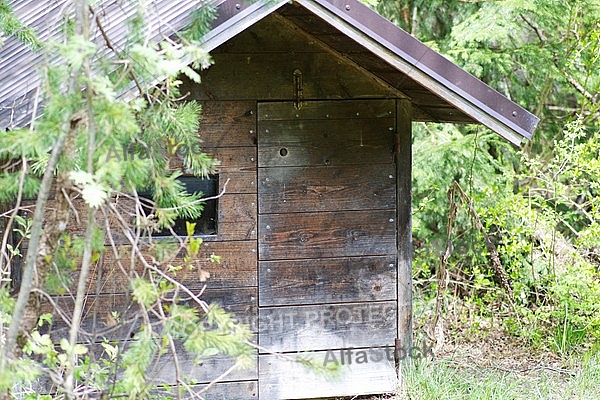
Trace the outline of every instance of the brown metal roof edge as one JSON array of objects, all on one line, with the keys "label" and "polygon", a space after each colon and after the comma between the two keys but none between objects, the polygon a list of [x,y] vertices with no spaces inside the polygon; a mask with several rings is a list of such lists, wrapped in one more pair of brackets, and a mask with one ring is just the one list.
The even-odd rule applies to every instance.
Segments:
[{"label": "brown metal roof edge", "polygon": [[411,65],[434,79],[440,84],[460,96],[523,137],[530,139],[540,119],[487,85],[477,78],[459,67],[412,36],[357,0],[296,0],[298,4],[316,3],[377,42]]}]

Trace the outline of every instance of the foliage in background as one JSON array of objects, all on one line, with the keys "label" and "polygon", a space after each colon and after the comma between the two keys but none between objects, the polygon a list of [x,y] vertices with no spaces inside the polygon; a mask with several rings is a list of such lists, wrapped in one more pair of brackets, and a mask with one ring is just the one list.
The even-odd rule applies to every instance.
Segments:
[{"label": "foliage in background", "polygon": [[501,256],[502,265],[510,276],[514,297],[509,299],[499,285],[481,235],[464,207],[460,207],[452,228],[449,265],[449,291],[470,303],[483,315],[500,319],[508,331],[529,338],[533,344],[550,347],[562,353],[588,346],[600,339],[600,216],[598,212],[600,172],[599,166],[600,36],[600,0],[562,1],[558,0],[444,1],[397,0],[377,2],[374,7],[409,32],[433,46],[454,61],[542,119],[532,142],[519,151],[482,128],[429,124],[415,126],[414,145],[413,217],[415,250],[414,273],[418,289],[435,296],[435,273],[446,247],[446,233],[450,207],[446,193],[455,180],[466,190]]}]

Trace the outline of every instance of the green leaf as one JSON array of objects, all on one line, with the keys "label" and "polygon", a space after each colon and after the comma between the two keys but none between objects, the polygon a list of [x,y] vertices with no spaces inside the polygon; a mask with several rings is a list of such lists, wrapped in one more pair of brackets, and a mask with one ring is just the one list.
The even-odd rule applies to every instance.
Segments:
[{"label": "green leaf", "polygon": [[142,278],[134,278],[131,284],[134,298],[138,302],[146,307],[150,307],[158,298],[159,294],[157,288],[151,283]]}]

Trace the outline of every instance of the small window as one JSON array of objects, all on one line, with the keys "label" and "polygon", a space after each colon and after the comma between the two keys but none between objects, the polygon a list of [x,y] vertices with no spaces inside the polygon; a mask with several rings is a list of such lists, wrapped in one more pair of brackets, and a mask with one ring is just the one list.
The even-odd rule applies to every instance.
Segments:
[{"label": "small window", "polygon": [[[203,210],[199,218],[195,220],[188,221],[196,224],[195,231],[196,235],[217,235],[217,220],[218,216],[217,209],[218,199],[213,199],[204,202]],[[219,185],[217,175],[206,178],[189,176],[185,176],[177,178],[184,186],[188,193],[194,193],[201,192],[203,197],[207,198],[217,196]],[[186,218],[177,218],[171,229],[178,235],[183,236],[187,236],[186,222]],[[154,236],[170,236],[171,232],[168,228],[155,233]],[[152,198],[152,194],[148,192],[142,192],[138,194],[142,197]],[[149,213],[151,209],[147,209],[146,212]]]}]

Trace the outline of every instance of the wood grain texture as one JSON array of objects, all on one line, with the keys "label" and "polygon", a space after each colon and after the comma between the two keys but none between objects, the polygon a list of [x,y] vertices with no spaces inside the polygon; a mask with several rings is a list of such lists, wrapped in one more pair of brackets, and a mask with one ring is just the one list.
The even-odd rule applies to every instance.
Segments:
[{"label": "wood grain texture", "polygon": [[262,102],[258,104],[258,113],[260,121],[266,120],[271,121],[312,120],[326,120],[349,119],[353,120],[389,118],[394,118],[395,112],[395,101],[384,98],[376,99],[352,99],[351,101],[335,100],[314,100],[303,103],[300,109],[294,106],[293,102]]},{"label": "wood grain texture", "polygon": [[230,147],[208,148],[204,150],[220,162],[216,169],[219,176],[219,190],[230,194],[239,193],[257,193],[257,152],[256,145],[252,147]]},{"label": "wood grain texture", "polygon": [[[225,189],[225,184],[228,180],[226,190],[227,193],[257,193],[256,176],[257,157],[256,150],[256,146],[252,147],[232,147],[204,148],[201,150],[219,162],[215,169],[215,173],[219,175],[219,193]],[[174,170],[179,170],[185,172],[183,161],[179,159],[170,160],[169,167]]]},{"label": "wood grain texture", "polygon": [[309,305],[305,306],[259,307],[259,345],[272,351],[283,352],[333,349],[337,348],[386,346],[392,344],[396,333],[396,305],[394,301],[382,302]]},{"label": "wood grain texture", "polygon": [[[411,103],[406,100],[398,100],[397,105],[396,167],[397,171],[397,240],[398,274],[397,290],[398,294],[398,306],[397,325],[398,339],[396,343],[396,348],[410,348],[412,344],[413,325],[412,296],[412,211],[411,207],[412,189],[412,113]],[[401,376],[401,369],[398,365],[398,376]]]},{"label": "wood grain texture", "polygon": [[[271,14],[255,24],[252,28],[252,34],[245,35],[243,34],[236,36],[235,40],[231,40],[219,46],[219,51],[226,53],[247,53],[249,49],[259,49],[263,52],[285,53],[294,52],[324,52],[325,46],[311,36],[307,35],[304,31],[275,14]],[[273,32],[277,32],[277,37],[273,37]]]},{"label": "wood grain texture", "polygon": [[[156,353],[145,371],[148,384],[160,387],[150,391],[150,395],[176,396],[177,390],[177,378],[188,383],[187,388],[198,394],[211,382],[223,374],[235,364],[235,358],[220,354],[209,357],[197,358],[192,354],[186,351],[182,342],[175,342],[176,358],[168,346],[164,353]],[[202,397],[206,399],[256,399],[258,395],[258,358],[256,354],[250,366],[235,368],[207,391],[202,393]],[[32,388],[36,393],[54,395],[55,387],[52,381],[46,376],[42,376],[32,384]],[[114,379],[122,379],[123,373],[120,356],[129,349],[129,345],[133,342],[114,342],[110,345],[117,347],[119,351],[116,363],[113,364],[116,375]],[[97,344],[88,345],[88,353],[98,360],[108,361],[103,347]],[[192,395],[182,386],[179,387],[185,399]],[[229,394],[236,397],[225,397]]]},{"label": "wood grain texture", "polygon": [[395,171],[392,164],[376,164],[365,168],[364,166],[296,167],[261,168],[259,172],[259,210],[260,214],[275,213],[314,212],[352,210],[385,209],[393,209],[395,205]]},{"label": "wood grain texture", "polygon": [[[253,193],[227,193],[218,199],[218,207],[217,211],[218,215],[218,233],[212,240],[239,240],[256,239],[257,204],[257,196],[255,192]],[[133,202],[124,197],[117,199],[111,199],[110,201],[114,202],[116,208],[121,214],[125,221],[133,221],[135,217],[135,207]],[[77,224],[73,217],[67,229],[68,233],[76,235],[82,235],[85,230],[83,223]],[[72,201],[73,206],[78,212],[80,216],[85,214],[86,205],[80,197]],[[114,239],[117,244],[128,244],[125,236],[120,229],[114,229],[113,232]],[[110,226],[115,227],[119,226],[118,221],[112,214],[109,218]],[[105,228],[105,223],[101,215],[97,215],[96,221],[101,228]],[[54,201],[49,202],[48,214],[49,216],[54,207]]]},{"label": "wood grain texture", "polygon": [[230,147],[208,147],[204,148],[204,151],[219,161],[217,168],[218,171],[256,171],[256,146],[234,147],[228,146]]},{"label": "wood grain texture", "polygon": [[[397,380],[394,369],[393,361],[389,362],[385,356],[379,361],[372,361],[341,365],[340,359],[340,373],[339,377],[316,374],[300,363],[281,359],[271,355],[260,355],[259,360],[259,390],[261,400],[299,399],[350,396],[369,394],[396,393],[397,389]],[[330,353],[329,358],[326,351],[319,352],[301,353],[302,358],[309,358],[316,364],[322,364],[332,358]],[[365,349],[367,356],[373,355],[373,359],[377,360],[383,353],[376,354]]]},{"label": "wood grain texture", "polygon": [[[196,396],[202,396],[201,399],[212,400],[229,400],[233,399],[238,400],[254,400],[258,398],[258,380],[244,380],[242,381],[237,381],[217,383],[206,391],[203,391],[207,385],[206,384],[190,385],[191,389],[196,393]],[[169,397],[167,398],[177,398],[177,394],[176,387],[172,386],[156,392],[156,394]],[[187,391],[186,396],[191,396]]]},{"label": "wood grain texture", "polygon": [[[259,128],[260,144],[258,152],[259,167],[286,166],[330,166],[356,164],[364,165],[386,163],[392,163],[393,157],[393,142],[394,132],[392,119],[349,120],[338,120],[326,121],[322,120],[296,121],[259,121]],[[281,155],[284,148],[285,155]]]},{"label": "wood grain texture", "polygon": [[256,99],[265,100],[293,100],[293,71],[300,70],[303,74],[303,99],[321,99],[393,97],[397,94],[390,87],[384,87],[368,74],[358,70],[350,63],[346,63],[334,58],[328,53],[264,53],[259,50],[254,51],[250,48],[246,54],[220,53],[218,49],[211,53],[218,68],[211,68],[203,72],[203,83],[197,86],[193,97],[203,99],[231,100],[235,99],[248,100]]},{"label": "wood grain texture", "polygon": [[[256,101],[251,100],[241,101],[234,100],[228,101],[202,101],[202,117],[200,122],[199,137],[203,142],[203,146],[212,147],[243,147],[256,145]],[[183,78],[183,83],[182,93],[189,92],[189,100],[200,100],[195,94],[198,90],[198,85]]]},{"label": "wood grain texture", "polygon": [[[210,278],[204,282],[200,281],[197,269],[184,268],[170,275],[193,291],[199,291],[205,286],[212,289],[247,287],[255,287],[257,283],[257,241],[203,241],[202,249],[195,264],[210,273]],[[119,248],[118,258],[111,250],[105,252],[101,258],[101,266],[96,264],[91,272],[88,284],[88,292],[102,294],[124,293],[128,291],[130,270],[143,277],[144,268],[135,258],[132,266],[130,255],[130,246],[124,245]],[[182,266],[184,253],[179,253],[170,263],[174,266]],[[222,259],[221,263],[214,263],[209,261],[211,254],[219,255]],[[75,290],[75,281],[69,288]]]},{"label": "wood grain texture", "polygon": [[257,235],[256,231],[257,217],[257,196],[254,194],[225,194],[219,199],[218,208],[218,215],[217,240],[241,240],[256,239]]},{"label": "wood grain texture", "polygon": [[375,210],[373,211],[356,211],[284,214],[276,214],[260,215],[259,220],[259,260],[277,260],[290,259],[343,257],[373,255],[395,255],[395,210]]},{"label": "wood grain texture", "polygon": [[[97,295],[89,296],[84,307],[81,325],[81,330],[97,336],[91,337],[80,337],[81,341],[101,341],[104,337],[108,340],[129,340],[142,323],[141,316],[136,302],[128,294],[113,294],[109,295]],[[211,304],[219,304],[227,311],[234,314],[239,322],[250,325],[256,325],[257,315],[257,289],[252,287],[233,289],[208,289],[201,295],[201,299]],[[49,331],[53,341],[68,336],[68,324],[57,314]],[[52,300],[64,315],[72,315],[73,299],[67,296],[54,296]],[[48,302],[43,302],[40,312],[55,312],[54,307]],[[118,313],[118,319],[114,318],[114,313]],[[190,303],[191,306],[197,307]]]},{"label": "wood grain texture", "polygon": [[396,261],[394,256],[360,257],[280,261],[262,261],[259,265],[259,294],[260,306],[331,303],[338,302],[392,300],[396,299]]},{"label": "wood grain texture", "polygon": [[[186,352],[184,343],[180,342],[175,342],[175,348],[177,355],[177,363],[179,366],[179,374],[180,378],[187,382],[208,383],[214,380],[231,368],[236,362],[234,357],[222,354],[219,354],[208,357],[195,357],[193,354]],[[172,385],[177,382],[176,367],[176,360],[170,348],[163,354],[157,354],[150,367],[147,371],[147,377],[156,385],[168,384]],[[258,365],[257,352],[255,352],[255,357],[251,365],[245,368],[239,367],[235,368],[232,372],[224,377],[222,381],[227,382],[243,380],[252,380],[258,378],[257,363]]]}]

